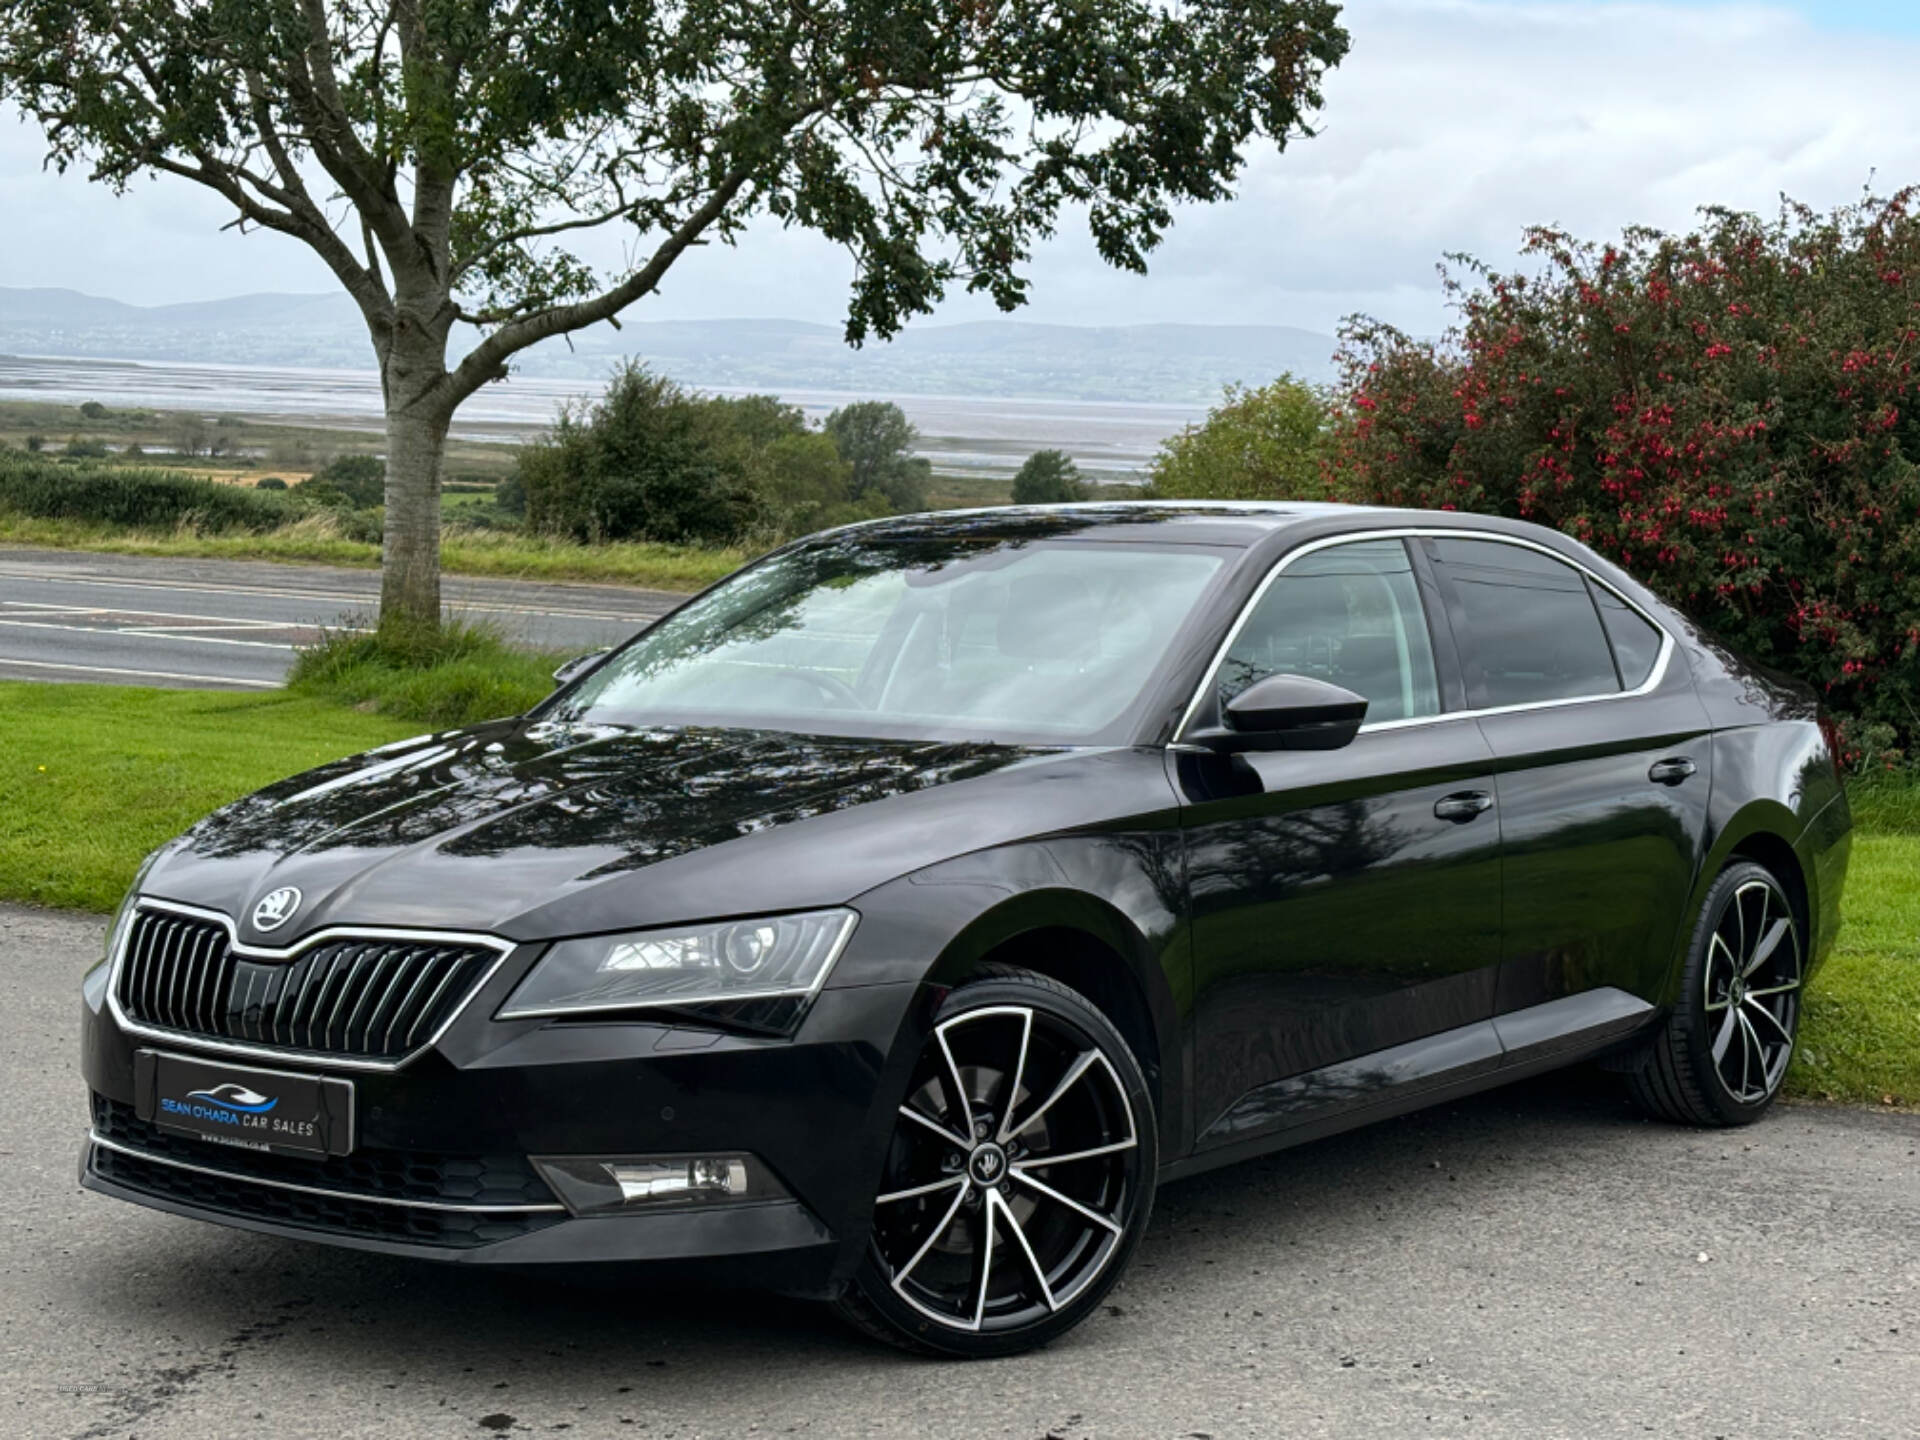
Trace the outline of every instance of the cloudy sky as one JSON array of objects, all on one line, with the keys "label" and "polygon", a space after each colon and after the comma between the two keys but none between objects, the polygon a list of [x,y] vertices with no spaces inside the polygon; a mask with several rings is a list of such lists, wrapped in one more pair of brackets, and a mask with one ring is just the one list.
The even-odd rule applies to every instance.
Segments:
[{"label": "cloudy sky", "polygon": [[[1445,324],[1433,268],[1443,253],[1463,249],[1498,263],[1510,258],[1525,224],[1552,221],[1594,237],[1636,222],[1679,228],[1706,202],[1772,211],[1782,191],[1823,208],[1856,197],[1871,180],[1884,190],[1920,177],[1920,4],[1913,0],[1792,0],[1733,4],[1699,0],[1353,0],[1346,10],[1354,50],[1328,85],[1320,136],[1254,159],[1235,202],[1184,213],[1143,280],[1105,270],[1075,223],[1036,259],[1033,319],[1071,323],[1172,320],[1289,324],[1330,331],[1342,315],[1362,310],[1424,332]],[[78,177],[43,174],[35,132],[0,116],[0,285],[64,286],[146,304],[260,291],[329,289],[330,277],[295,243],[276,236],[218,234],[226,214],[191,186],[158,180],[118,198]],[[753,233],[738,251],[698,251],[635,318],[774,316],[835,322],[843,311],[848,265],[838,251],[806,237],[770,229]],[[949,304],[943,320],[991,314],[979,301]]]}]

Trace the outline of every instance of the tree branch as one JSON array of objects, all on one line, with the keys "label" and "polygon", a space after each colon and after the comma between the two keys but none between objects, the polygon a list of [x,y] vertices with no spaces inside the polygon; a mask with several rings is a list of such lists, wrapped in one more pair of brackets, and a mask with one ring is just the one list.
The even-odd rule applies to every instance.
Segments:
[{"label": "tree branch", "polygon": [[509,323],[487,336],[450,375],[447,391],[448,412],[485,383],[502,375],[506,361],[514,354],[542,340],[612,318],[652,290],[679,256],[722,214],[750,177],[750,170],[743,166],[728,174],[710,196],[671,233],[646,264],[621,283],[593,299],[540,311]]}]

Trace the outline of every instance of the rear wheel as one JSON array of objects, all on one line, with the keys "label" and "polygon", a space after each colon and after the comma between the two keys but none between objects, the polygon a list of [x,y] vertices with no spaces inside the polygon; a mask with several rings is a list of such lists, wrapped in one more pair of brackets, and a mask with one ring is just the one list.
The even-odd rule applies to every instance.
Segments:
[{"label": "rear wheel", "polygon": [[942,1006],[895,1118],[866,1257],[839,1310],[863,1331],[911,1349],[960,1357],[1005,1355],[1042,1345],[1084,1319],[1121,1274],[1148,1222],[1157,1160],[1154,1115],[1141,1067],[1113,1025],[1081,995],[1037,974],[1009,972],[957,988]]},{"label": "rear wheel", "polygon": [[1757,1120],[1772,1103],[1785,1076],[1795,1044],[1805,960],[1799,923],[1787,894],[1775,875],[1759,864],[1742,860],[1726,868],[1710,888],[1689,951],[1681,995],[1666,1023],[1628,1078],[1636,1100],[1658,1118],[1704,1126],[1741,1125]]}]

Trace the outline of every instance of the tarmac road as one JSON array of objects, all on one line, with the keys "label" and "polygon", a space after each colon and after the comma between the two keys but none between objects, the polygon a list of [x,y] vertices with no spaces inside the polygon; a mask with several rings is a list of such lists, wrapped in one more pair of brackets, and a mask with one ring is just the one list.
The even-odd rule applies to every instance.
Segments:
[{"label": "tarmac road", "polygon": [[[364,624],[377,608],[379,577],[374,571],[250,561],[202,560],[0,548],[0,678],[204,688],[271,688],[281,683],[297,645],[311,642],[321,627]],[[451,616],[494,624],[516,642],[544,650],[581,653],[620,642],[685,598],[677,594],[598,585],[555,584],[447,576],[444,585],[445,610]]]},{"label": "tarmac road", "polygon": [[1137,1262],[1102,1315],[1040,1355],[969,1365],[916,1361],[858,1340],[817,1307],[763,1296],[568,1289],[379,1259],[233,1232],[79,1192],[74,1181],[86,1103],[76,1076],[77,979],[102,938],[100,921],[0,906],[6,999],[0,1017],[0,1435],[215,1440],[225,1437],[744,1437],[748,1436],[1073,1437],[1461,1436],[1914,1437],[1920,1425],[1920,1117],[1792,1107],[1741,1133],[1697,1133],[1640,1122],[1600,1078],[1552,1079],[1383,1125],[1167,1188]]}]

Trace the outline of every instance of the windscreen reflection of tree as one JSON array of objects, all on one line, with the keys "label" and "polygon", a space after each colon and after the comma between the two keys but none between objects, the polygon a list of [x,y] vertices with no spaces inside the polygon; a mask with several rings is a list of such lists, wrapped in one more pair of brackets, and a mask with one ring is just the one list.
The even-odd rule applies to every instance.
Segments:
[{"label": "windscreen reflection of tree", "polygon": [[748,570],[685,607],[640,640],[583,687],[542,712],[543,719],[567,722],[582,720],[614,688],[657,680],[690,655],[770,640],[795,628],[802,607],[822,589],[846,589],[870,577],[908,570],[922,585],[935,584],[956,564],[989,562],[997,555],[1010,560],[1029,543],[1024,537],[1001,539],[972,534],[904,537],[862,527],[817,538]]}]

